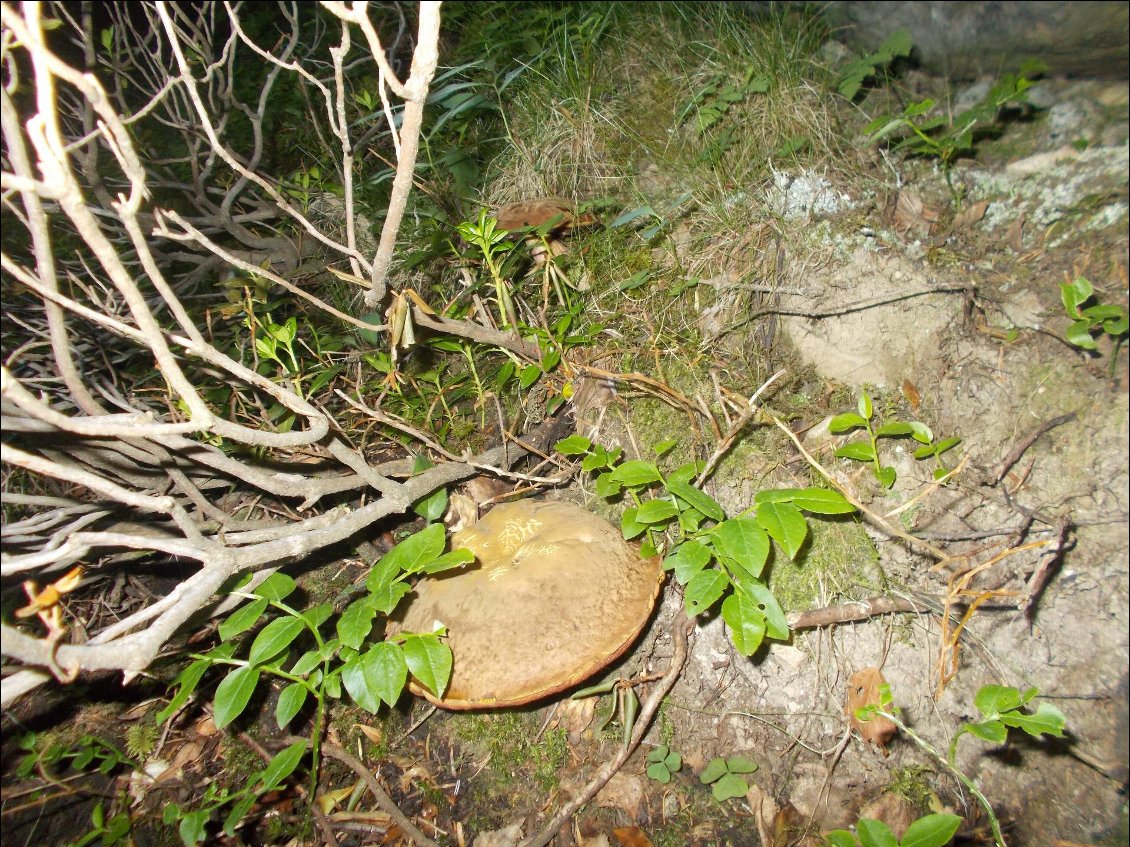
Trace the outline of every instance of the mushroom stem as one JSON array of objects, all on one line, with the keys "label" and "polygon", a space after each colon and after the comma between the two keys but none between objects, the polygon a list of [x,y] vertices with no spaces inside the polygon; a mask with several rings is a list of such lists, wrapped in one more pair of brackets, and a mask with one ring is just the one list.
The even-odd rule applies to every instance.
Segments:
[{"label": "mushroom stem", "polygon": [[564,823],[595,796],[600,790],[625,763],[643,740],[659,707],[676,682],[687,657],[688,633],[693,625],[686,617],[680,606],[672,625],[674,653],[665,675],[644,702],[628,745],[620,748],[615,756],[603,765],[579,794],[560,808],[557,812],[536,835],[523,842],[519,847],[546,847]]}]

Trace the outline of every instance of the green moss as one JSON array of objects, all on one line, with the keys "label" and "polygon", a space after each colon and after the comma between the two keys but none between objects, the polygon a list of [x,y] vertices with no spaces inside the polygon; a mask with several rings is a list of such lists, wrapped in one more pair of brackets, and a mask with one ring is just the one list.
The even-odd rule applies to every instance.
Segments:
[{"label": "green moss", "polygon": [[882,582],[878,552],[862,524],[854,518],[824,518],[808,516],[810,536],[796,562],[777,559],[770,573],[770,586],[781,607],[788,611],[807,608],[831,594],[857,595],[862,590],[878,589]]},{"label": "green moss", "polygon": [[528,785],[531,779],[542,791],[552,790],[557,785],[559,769],[564,765],[568,750],[565,731],[560,728],[543,732],[538,739],[540,723],[535,713],[508,711],[495,713],[452,715],[446,724],[456,738],[473,748],[475,759],[490,757],[490,763],[484,774],[492,784],[488,793],[499,793],[518,785]]},{"label": "green moss", "polygon": [[935,797],[930,781],[930,777],[933,772],[929,768],[921,766],[911,766],[902,768],[895,768],[892,772],[892,777],[887,786],[888,790],[903,796],[920,811],[926,811]]}]

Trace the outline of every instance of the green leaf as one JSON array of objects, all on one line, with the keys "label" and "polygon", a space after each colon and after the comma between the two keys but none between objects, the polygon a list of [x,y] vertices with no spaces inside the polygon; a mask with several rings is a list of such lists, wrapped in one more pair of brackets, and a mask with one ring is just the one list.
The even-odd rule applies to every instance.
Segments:
[{"label": "green leaf", "polygon": [[475,554],[468,548],[458,548],[442,555],[425,567],[424,572],[428,574],[434,574],[475,562]]},{"label": "green leaf", "polygon": [[639,510],[635,507],[628,507],[623,513],[621,519],[621,529],[623,537],[627,540],[633,539],[644,533],[648,528],[647,524],[640,522],[635,518]]},{"label": "green leaf", "polygon": [[1067,341],[1073,345],[1088,350],[1093,350],[1097,349],[1097,343],[1091,335],[1091,323],[1085,319],[1074,322],[1068,329],[1065,336]]},{"label": "green leaf", "polygon": [[742,777],[732,773],[727,773],[712,784],[712,794],[715,800],[720,803],[730,799],[744,798],[749,789],[747,782]]},{"label": "green leaf", "polygon": [[853,834],[846,830],[834,830],[824,834],[823,838],[830,847],[856,847],[857,842]]},{"label": "green leaf", "polygon": [[834,434],[839,434],[857,428],[866,427],[867,423],[866,419],[855,413],[845,413],[836,416],[830,421],[828,427],[830,432]]},{"label": "green leaf", "polygon": [[521,369],[520,373],[519,382],[521,389],[526,390],[537,381],[543,373],[541,368],[537,365],[533,364],[529,364]]},{"label": "green leaf", "polygon": [[641,486],[661,481],[661,476],[655,464],[639,460],[630,460],[617,467],[612,473],[612,478],[622,486],[631,487]]},{"label": "green leaf", "polygon": [[773,489],[760,492],[755,496],[755,502],[759,508],[765,503],[770,502],[780,503],[785,502],[791,503],[804,511],[817,514],[842,514],[854,512],[855,508],[840,492],[821,488],[806,488],[802,489]]},{"label": "green leaf", "polygon": [[657,456],[661,456],[665,454],[675,447],[678,443],[678,439],[670,439],[664,440],[653,446],[653,451]]},{"label": "green leaf", "polygon": [[211,814],[210,808],[182,814],[178,828],[178,833],[183,843],[188,847],[202,842],[206,836],[206,826]]},{"label": "green leaf", "polygon": [[1003,722],[998,719],[990,719],[982,721],[964,725],[971,734],[987,742],[995,744],[1004,744],[1007,739],[1007,729]]},{"label": "green leaf", "polygon": [[714,758],[704,769],[700,775],[700,782],[703,784],[711,784],[719,779],[728,772],[724,758]]},{"label": "green leaf", "polygon": [[403,582],[396,582],[371,592],[369,600],[375,610],[386,616],[390,615],[404,597],[411,589],[409,585]]},{"label": "green leaf", "polygon": [[259,597],[271,600],[280,601],[293,592],[297,587],[295,581],[284,573],[276,572],[265,579],[252,593]]},{"label": "green leaf", "polygon": [[244,666],[231,671],[217,687],[214,699],[214,722],[217,729],[222,729],[241,714],[246,707],[254,691],[260,676],[259,668]]},{"label": "green leaf", "polygon": [[672,776],[670,771],[662,762],[650,764],[645,771],[648,777],[662,784],[666,784],[670,783]]},{"label": "green leaf", "polygon": [[711,559],[711,552],[705,545],[693,540],[687,540],[666,557],[664,564],[664,569],[673,569],[677,580],[682,585],[686,585],[688,581],[705,568]]},{"label": "green leaf", "polygon": [[788,640],[790,633],[786,617],[778,602],[767,585],[761,581],[756,579],[742,582],[740,587],[757,605],[758,610],[765,616],[767,633],[772,638],[779,640]]},{"label": "green leaf", "polygon": [[267,599],[259,598],[238,609],[220,624],[218,631],[221,640],[226,641],[254,626],[269,604]]},{"label": "green leaf", "polygon": [[738,652],[745,656],[752,656],[760,646],[766,633],[765,618],[750,597],[740,590],[736,590],[723,601],[721,612],[723,618],[729,627],[731,640]]},{"label": "green leaf", "polygon": [[[385,641],[374,645],[363,658],[363,664],[366,681],[380,698],[391,707],[394,706],[405,686],[408,668],[402,650],[397,644]],[[445,651],[447,646],[440,645]]]},{"label": "green leaf", "polygon": [[716,521],[721,521],[725,519],[725,513],[721,506],[709,495],[692,485],[686,482],[670,478],[667,483],[667,490],[706,516]]},{"label": "green leaf", "polygon": [[912,435],[914,431],[910,424],[898,421],[895,421],[882,426],[874,432],[875,437],[898,437]]},{"label": "green leaf", "polygon": [[679,510],[671,501],[662,499],[655,499],[644,502],[638,509],[634,519],[639,523],[644,524],[666,523],[678,515]]},{"label": "green leaf", "polygon": [[275,755],[268,764],[263,773],[262,778],[263,783],[262,790],[267,791],[274,789],[296,769],[306,750],[307,744],[303,742],[296,742]]},{"label": "green leaf", "polygon": [[996,717],[1003,713],[1017,708],[1022,705],[1021,693],[1014,687],[991,684],[984,686],[977,691],[973,703],[986,718]]},{"label": "green leaf", "polygon": [[155,717],[156,724],[161,724],[165,722],[179,711],[187,702],[206,671],[212,666],[211,662],[204,660],[196,660],[189,664],[177,677],[173,684],[177,686],[177,692],[167,705]]},{"label": "green leaf", "polygon": [[896,481],[897,475],[895,468],[888,466],[884,466],[874,471],[875,478],[886,488],[891,488]]},{"label": "green leaf", "polygon": [[302,619],[288,616],[271,621],[257,635],[252,645],[248,660],[251,665],[258,665],[274,657],[287,648],[305,629],[305,623]]},{"label": "green leaf", "polygon": [[846,458],[866,462],[870,462],[875,461],[876,457],[875,451],[869,441],[858,441],[843,445],[834,452],[835,457]]},{"label": "green leaf", "polygon": [[375,690],[370,686],[365,677],[363,657],[355,656],[345,661],[341,669],[340,678],[342,683],[352,699],[359,707],[372,714],[376,714],[380,710],[381,701]]},{"label": "green leaf", "polygon": [[304,704],[308,693],[307,689],[300,683],[295,682],[288,685],[281,691],[276,705],[275,716],[277,724],[280,729],[284,729],[300,710]]},{"label": "green leaf", "polygon": [[662,762],[669,752],[667,745],[661,745],[648,752],[645,760],[650,763],[655,762]]},{"label": "green leaf", "polygon": [[961,443],[962,439],[959,437],[950,437],[939,441],[934,450],[934,455],[939,456]]},{"label": "green leaf", "polygon": [[587,453],[590,448],[592,443],[589,439],[575,434],[560,441],[555,445],[555,449],[562,454],[567,456],[578,455]]},{"label": "green leaf", "polygon": [[1045,734],[1057,737],[1062,737],[1066,722],[1065,716],[1053,706],[1047,703],[1040,703],[1035,713],[1030,715],[1019,712],[1013,712],[1003,715],[1001,719],[1008,726],[1019,728],[1031,736],[1036,737]]},{"label": "green leaf", "polygon": [[446,488],[441,488],[416,503],[413,507],[413,511],[422,518],[430,523],[441,519],[447,510],[448,504],[448,494]]},{"label": "green leaf", "polygon": [[688,616],[694,617],[710,608],[720,597],[730,583],[728,576],[717,569],[709,569],[695,574],[686,585],[684,596],[685,606]]},{"label": "green leaf", "polygon": [[446,542],[445,527],[440,523],[434,523],[404,540],[391,549],[381,560],[388,567],[396,566],[402,572],[412,574],[421,572],[425,566],[437,558],[443,553]]},{"label": "green leaf", "polygon": [[863,847],[899,847],[898,840],[887,825],[880,821],[862,818],[856,823],[856,830]]},{"label": "green leaf", "polygon": [[857,409],[860,416],[869,421],[873,414],[873,405],[871,399],[865,391],[860,393],[857,403]]},{"label": "green leaf", "polygon": [[735,518],[723,521],[708,532],[715,551],[720,555],[733,560],[754,577],[760,576],[770,552],[770,543],[768,535],[754,518]]},{"label": "green leaf", "polygon": [[961,824],[961,818],[957,815],[946,813],[938,813],[925,816],[911,823],[905,832],[900,842],[901,847],[943,847],[953,838]]},{"label": "green leaf", "polygon": [[400,575],[399,567],[396,561],[385,556],[372,567],[366,578],[365,586],[371,593],[392,584]]},{"label": "green leaf", "polygon": [[450,648],[434,635],[408,635],[402,646],[403,654],[409,670],[418,682],[438,697],[442,696],[450,679],[452,660]]},{"label": "green leaf", "polygon": [[609,498],[617,495],[621,492],[623,485],[614,476],[612,472],[602,474],[596,478],[595,486],[595,490],[598,496]]},{"label": "green leaf", "polygon": [[336,631],[341,643],[355,649],[359,649],[371,632],[375,610],[369,596],[353,601],[339,616],[336,625]]},{"label": "green leaf", "polygon": [[739,774],[748,774],[756,772],[760,766],[756,762],[746,757],[740,756],[735,756],[726,758],[727,769],[732,773]]},{"label": "green leaf", "polygon": [[234,835],[237,828],[242,820],[254,805],[258,798],[254,793],[248,793],[233,805],[225,819],[223,827],[223,832],[228,835]]},{"label": "green leaf", "polygon": [[788,503],[776,503],[770,502],[759,506],[756,516],[757,523],[780,545],[790,560],[795,558],[807,536],[808,526],[802,513],[795,505]]},{"label": "green leaf", "polygon": [[333,603],[323,603],[305,610],[302,612],[301,616],[308,626],[314,630],[318,629],[333,613]]}]

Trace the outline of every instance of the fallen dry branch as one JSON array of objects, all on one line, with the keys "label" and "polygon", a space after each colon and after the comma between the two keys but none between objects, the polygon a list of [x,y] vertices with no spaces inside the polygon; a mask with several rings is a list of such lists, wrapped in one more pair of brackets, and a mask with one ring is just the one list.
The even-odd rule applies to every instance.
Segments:
[{"label": "fallen dry branch", "polygon": [[674,644],[674,652],[665,675],[650,693],[640,709],[629,743],[619,748],[614,756],[601,767],[585,786],[581,792],[562,806],[537,834],[522,842],[521,847],[546,847],[561,827],[583,806],[588,803],[626,762],[637,748],[649,730],[651,723],[663,700],[675,684],[686,660],[688,647],[688,633],[693,625],[687,620],[681,606],[672,623],[672,636]]}]

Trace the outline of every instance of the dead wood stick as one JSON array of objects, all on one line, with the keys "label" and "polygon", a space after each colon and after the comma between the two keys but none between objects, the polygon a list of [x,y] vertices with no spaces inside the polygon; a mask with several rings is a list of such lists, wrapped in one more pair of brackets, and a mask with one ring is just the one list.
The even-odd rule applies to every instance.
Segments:
[{"label": "dead wood stick", "polygon": [[1001,462],[993,474],[991,484],[999,483],[1027,450],[1038,438],[1052,429],[1076,419],[1078,414],[1072,412],[1052,419],[1038,426],[1017,442]]},{"label": "dead wood stick", "polygon": [[[425,835],[400,809],[375,778],[372,772],[366,765],[339,746],[327,741],[323,741],[320,748],[322,753],[341,762],[351,769],[363,780],[383,811],[387,813],[397,825],[417,847],[439,847],[436,843]],[[286,743],[303,742],[309,743],[309,739],[305,739],[297,736],[290,736]]]},{"label": "dead wood stick", "polygon": [[792,613],[787,616],[787,623],[790,629],[809,629],[829,626],[840,623],[857,622],[881,615],[900,612],[923,613],[936,612],[934,608],[908,598],[887,596],[877,596],[865,600],[848,602],[821,608]]},{"label": "dead wood stick", "polygon": [[689,622],[680,607],[672,626],[674,653],[665,675],[643,704],[628,745],[620,748],[615,756],[603,765],[580,793],[560,808],[557,812],[536,835],[522,843],[520,847],[546,847],[564,823],[584,805],[589,802],[624,764],[642,741],[658,708],[677,680],[687,656]]}]

